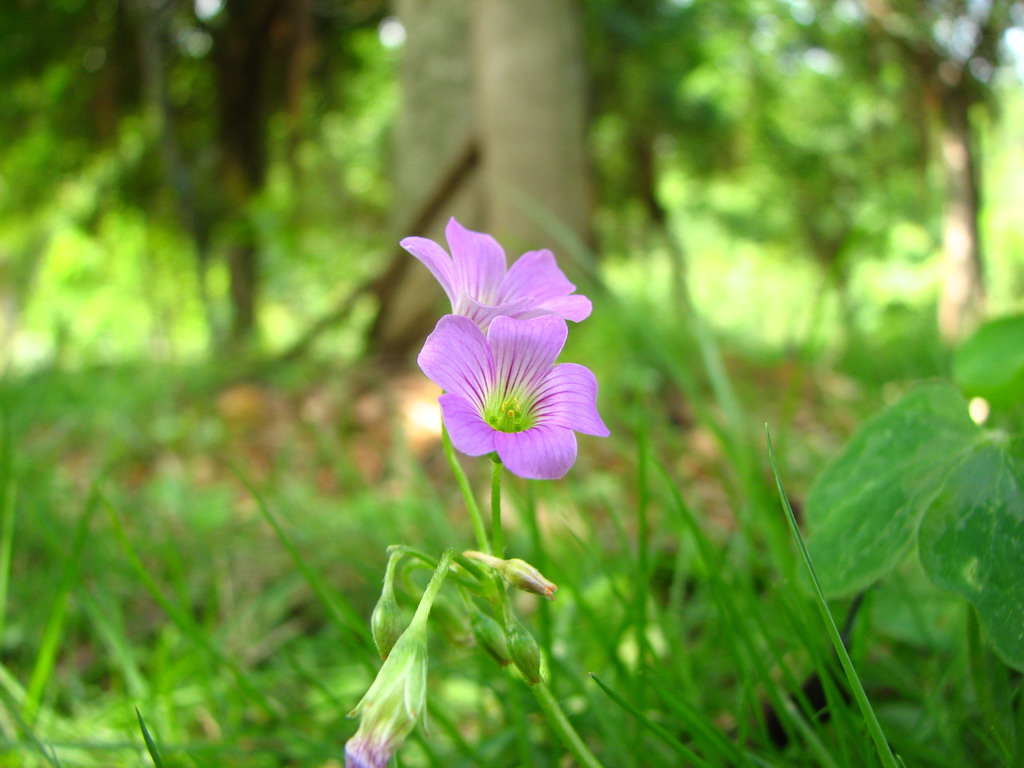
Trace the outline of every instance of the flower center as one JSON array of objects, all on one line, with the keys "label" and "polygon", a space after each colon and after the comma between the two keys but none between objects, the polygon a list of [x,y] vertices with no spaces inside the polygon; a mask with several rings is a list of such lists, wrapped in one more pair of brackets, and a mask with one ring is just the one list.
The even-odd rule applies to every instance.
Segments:
[{"label": "flower center", "polygon": [[499,431],[510,433],[523,431],[532,426],[534,419],[518,396],[508,396],[489,405],[485,410],[484,419],[491,427]]}]

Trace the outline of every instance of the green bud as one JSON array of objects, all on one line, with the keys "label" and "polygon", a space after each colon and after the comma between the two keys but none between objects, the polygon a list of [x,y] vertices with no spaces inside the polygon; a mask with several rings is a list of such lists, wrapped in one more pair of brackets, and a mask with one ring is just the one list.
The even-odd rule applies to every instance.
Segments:
[{"label": "green bud", "polygon": [[371,630],[374,642],[382,659],[386,659],[404,630],[404,626],[400,610],[395,599],[394,591],[390,584],[386,584],[371,616]]},{"label": "green bud", "polygon": [[471,550],[463,553],[465,557],[483,562],[498,572],[508,584],[522,590],[543,596],[552,601],[558,586],[547,579],[538,569],[522,559],[511,559],[505,560],[480,552]]},{"label": "green bud", "polygon": [[471,620],[472,631],[478,645],[494,658],[501,666],[507,666],[511,660],[508,646],[505,634],[496,620],[480,611],[475,611]]},{"label": "green bud", "polygon": [[394,582],[396,566],[403,553],[397,549],[389,549],[389,557],[386,569],[381,595],[371,614],[371,631],[374,642],[382,659],[387,659],[395,644],[405,628],[402,616],[396,600],[394,589]]},{"label": "green bud", "polygon": [[525,591],[540,595],[550,600],[554,600],[554,592],[558,590],[556,585],[545,578],[538,569],[522,559],[511,559],[505,561],[501,572],[506,581],[513,586]]},{"label": "green bud", "polygon": [[510,608],[506,608],[505,615],[505,631],[509,653],[512,660],[530,684],[535,684],[541,681],[540,668],[541,664],[539,648],[533,636],[518,620],[512,613]]}]

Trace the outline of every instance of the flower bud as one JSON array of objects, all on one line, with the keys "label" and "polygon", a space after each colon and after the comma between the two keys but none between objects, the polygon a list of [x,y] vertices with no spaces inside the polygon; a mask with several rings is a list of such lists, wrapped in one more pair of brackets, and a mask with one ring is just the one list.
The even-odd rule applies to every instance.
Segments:
[{"label": "flower bud", "polygon": [[401,614],[391,584],[387,582],[371,616],[371,631],[375,645],[382,658],[386,660],[402,633],[404,626]]},{"label": "flower bud", "polygon": [[386,659],[402,633],[404,629],[404,624],[394,591],[394,581],[396,566],[402,555],[401,549],[389,548],[389,557],[386,569],[381,595],[371,614],[371,633],[375,644],[382,659]]},{"label": "flower bud", "polygon": [[506,666],[511,662],[510,654],[505,634],[498,622],[491,617],[480,611],[475,611],[471,621],[472,631],[478,645],[494,658],[501,666]]},{"label": "flower bud", "polygon": [[479,560],[499,572],[505,581],[518,589],[540,595],[552,601],[558,586],[542,575],[538,569],[522,559],[515,559],[503,560],[487,554],[475,551],[467,551],[463,553],[467,558]]},{"label": "flower bud", "polygon": [[425,623],[414,623],[399,638],[371,686],[350,716],[360,715],[361,719],[357,732],[345,745],[346,768],[386,768],[391,757],[412,731],[419,715],[425,711],[426,699],[427,645]]},{"label": "flower bud", "polygon": [[557,589],[557,585],[545,578],[538,569],[522,559],[511,559],[505,561],[501,572],[506,581],[513,586],[525,591],[540,595],[550,600],[554,600],[554,594]]},{"label": "flower bud", "polygon": [[533,636],[512,614],[510,609],[506,609],[505,622],[505,631],[509,653],[512,660],[530,685],[541,682],[540,666],[541,664],[539,648]]}]

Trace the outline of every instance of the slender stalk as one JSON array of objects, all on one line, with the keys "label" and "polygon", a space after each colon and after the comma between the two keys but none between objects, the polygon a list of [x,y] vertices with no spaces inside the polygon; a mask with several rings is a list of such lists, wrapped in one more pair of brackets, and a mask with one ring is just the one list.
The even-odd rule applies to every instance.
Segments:
[{"label": "slender stalk", "polygon": [[447,549],[443,553],[429,582],[422,595],[410,625],[417,623],[415,622],[425,623],[430,612],[436,596],[448,574],[449,567],[455,554],[455,550]]},{"label": "slender stalk", "polygon": [[[532,483],[527,483],[525,497],[525,513],[524,517],[530,538],[533,557],[531,561],[541,572],[548,573],[548,562],[541,541],[534,487]],[[552,634],[551,606],[548,600],[542,600],[538,607],[538,614],[540,626],[541,644],[545,657],[551,660]]]},{"label": "slender stalk", "polygon": [[504,540],[501,519],[501,477],[503,465],[500,459],[494,458],[492,462],[491,501],[491,513],[492,523],[491,528],[493,551],[494,556],[504,558]]},{"label": "slender stalk", "polygon": [[578,763],[585,768],[603,768],[603,766],[584,743],[569,721],[561,707],[545,683],[541,682],[532,686],[534,695],[549,724],[556,733],[563,744],[575,758]]},{"label": "slender stalk", "polygon": [[442,443],[444,452],[462,494],[471,519],[479,550],[488,553],[492,553],[480,509],[474,496],[467,477],[456,456],[449,436],[446,429],[442,423]]},{"label": "slender stalk", "polygon": [[[540,682],[529,685],[547,721],[560,740],[583,768],[604,768],[588,748],[571,724],[560,705],[544,682]],[[501,519],[501,477],[503,466],[499,458],[493,457],[491,490],[492,532],[492,553],[501,559],[504,555],[504,543]],[[495,577],[498,588],[498,605],[503,614],[511,609],[505,585],[499,578]]]},{"label": "slender stalk", "polygon": [[7,602],[12,556],[12,546],[14,531],[16,494],[17,488],[12,484],[6,489],[0,509],[0,641],[2,641],[6,624]]}]

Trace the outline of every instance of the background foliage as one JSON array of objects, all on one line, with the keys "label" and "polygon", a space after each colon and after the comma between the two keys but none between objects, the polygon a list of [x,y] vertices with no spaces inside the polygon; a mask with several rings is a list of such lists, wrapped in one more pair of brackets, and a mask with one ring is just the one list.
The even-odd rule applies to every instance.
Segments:
[{"label": "background foliage", "polygon": [[[0,388],[0,764],[77,766],[149,764],[136,706],[168,765],[335,766],[355,724],[345,719],[378,668],[367,626],[390,544],[407,541],[430,553],[472,545],[468,522],[439,450],[434,394],[411,361],[377,358],[374,320],[381,296],[365,287],[386,272],[408,215],[393,187],[404,31],[393,7],[378,0],[156,2],[119,0],[14,0],[0,15],[0,350],[5,372]],[[581,441],[581,459],[566,482],[508,487],[508,551],[531,561],[561,586],[554,604],[520,604],[547,657],[555,690],[580,733],[608,765],[743,765],[867,766],[878,762],[803,577],[780,510],[762,434],[767,421],[795,513],[825,527],[810,552],[840,568],[852,551],[842,531],[829,543],[827,511],[853,498],[838,471],[848,437],[901,415],[885,410],[919,382],[951,379],[995,408],[990,426],[1019,432],[1024,281],[1022,15],[1019,3],[596,0],[577,5],[584,53],[593,237],[589,252],[566,240],[557,254],[596,305],[562,356],[594,368],[613,439]],[[886,735],[907,766],[1020,766],[1024,761],[1022,678],[990,650],[986,627],[958,596],[964,573],[940,574],[910,535],[941,549],[936,527],[916,524],[853,566],[831,606]],[[408,765],[559,765],[562,753],[519,682],[472,649],[442,591],[431,657],[431,737],[416,737],[401,759]],[[986,314],[1001,319],[959,348],[938,333],[949,195],[942,149],[950,93],[963,97],[977,168]],[[903,454],[889,437],[874,458],[894,477],[884,490],[912,504],[915,487],[900,485]],[[232,86],[239,40],[251,42],[260,88]],[[929,416],[900,428],[917,442],[941,424]],[[960,467],[964,488],[991,489],[982,470]],[[410,609],[427,573],[410,571],[403,606]],[[909,398],[960,398],[939,383]],[[976,431],[957,404],[958,429]],[[921,462],[942,460],[934,443]],[[475,488],[487,479],[467,463]]]}]

